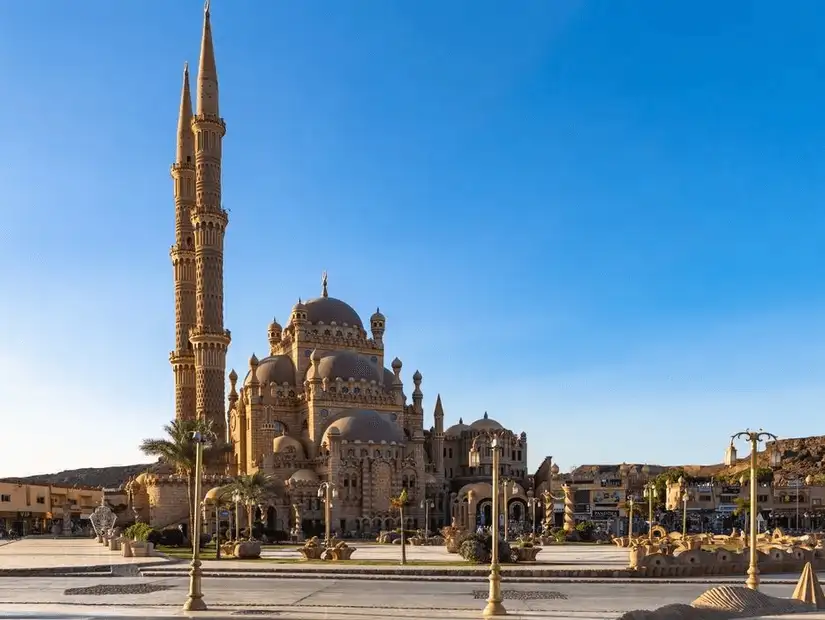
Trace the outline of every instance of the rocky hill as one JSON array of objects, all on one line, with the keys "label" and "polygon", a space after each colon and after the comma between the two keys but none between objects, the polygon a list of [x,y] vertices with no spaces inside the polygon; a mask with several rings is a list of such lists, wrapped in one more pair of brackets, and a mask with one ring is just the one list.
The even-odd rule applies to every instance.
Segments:
[{"label": "rocky hill", "polygon": [[57,473],[38,475],[19,478],[5,478],[4,481],[8,481],[28,483],[38,483],[86,486],[109,488],[116,488],[121,486],[130,478],[143,472],[152,467],[153,464],[137,464],[124,466],[115,466],[99,468],[86,468],[62,471]]}]

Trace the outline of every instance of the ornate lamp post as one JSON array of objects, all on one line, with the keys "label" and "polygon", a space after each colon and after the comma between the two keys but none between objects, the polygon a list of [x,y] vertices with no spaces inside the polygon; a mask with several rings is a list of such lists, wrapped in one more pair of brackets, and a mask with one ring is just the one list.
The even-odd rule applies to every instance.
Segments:
[{"label": "ornate lamp post", "polygon": [[538,497],[530,496],[527,500],[528,505],[531,510],[532,518],[532,532],[535,536],[536,532],[536,513],[537,507],[541,507],[541,501]]},{"label": "ornate lamp post", "polygon": [[649,538],[652,537],[652,531],[654,520],[654,500],[656,493],[656,489],[655,482],[649,481],[644,485],[643,496],[648,499],[649,519],[649,527],[648,534]]},{"label": "ornate lamp post", "polygon": [[[429,526],[429,510],[435,508],[435,504],[433,500],[429,499],[423,499],[419,506],[425,510],[425,540],[429,539],[428,538]],[[402,528],[403,530],[403,523]]]},{"label": "ornate lamp post", "polygon": [[690,498],[689,493],[685,490],[682,494],[683,512],[682,535],[683,539],[686,538],[687,530],[687,508],[688,502]]},{"label": "ornate lamp post", "polygon": [[628,540],[631,540],[633,535],[634,506],[635,498],[632,494],[627,497],[629,505],[628,524]]},{"label": "ornate lamp post", "polygon": [[318,492],[318,497],[324,502],[325,520],[325,547],[329,547],[331,543],[331,517],[332,499],[337,498],[337,489],[335,483],[331,482],[322,482],[319,487]]},{"label": "ornate lamp post", "polygon": [[[202,576],[200,556],[200,546],[201,518],[196,509],[193,526],[192,539],[193,546],[188,597],[183,607],[184,611],[207,611],[207,606],[203,598],[202,587]],[[201,482],[203,466],[203,448],[207,441],[206,437],[201,432],[193,432],[192,439],[195,444],[195,465],[193,494],[196,502],[200,502],[201,494]]]},{"label": "ornate lamp post", "polygon": [[235,541],[239,541],[240,537],[240,521],[239,508],[241,500],[241,496],[239,492],[235,491],[232,495],[232,500],[234,504],[235,537]]},{"label": "ornate lamp post", "polygon": [[503,506],[504,512],[504,537],[505,541],[509,539],[509,515],[508,496],[510,488],[512,487],[513,493],[515,495],[518,489],[517,484],[514,480],[506,477],[501,477],[500,481],[502,488],[504,504]]},{"label": "ornate lamp post", "polygon": [[[499,458],[502,448],[499,438],[495,433],[486,432],[482,434],[489,439],[492,452],[492,493],[493,497],[492,508],[492,553],[489,580],[489,592],[487,604],[483,611],[483,617],[507,615],[507,612],[502,602],[500,567],[498,551],[499,529]],[[481,453],[478,446],[479,435],[473,441],[469,454],[469,463],[471,467],[479,467],[481,463]]]},{"label": "ornate lamp post", "polygon": [[750,532],[749,548],[750,558],[746,586],[751,589],[757,590],[760,582],[758,565],[757,544],[757,514],[758,510],[757,497],[757,452],[759,442],[765,442],[769,439],[776,441],[777,437],[770,433],[761,430],[755,431],[742,431],[731,436],[730,446],[726,454],[725,464],[731,466],[736,460],[736,452],[734,446],[734,440],[745,437],[751,445],[750,464]]}]

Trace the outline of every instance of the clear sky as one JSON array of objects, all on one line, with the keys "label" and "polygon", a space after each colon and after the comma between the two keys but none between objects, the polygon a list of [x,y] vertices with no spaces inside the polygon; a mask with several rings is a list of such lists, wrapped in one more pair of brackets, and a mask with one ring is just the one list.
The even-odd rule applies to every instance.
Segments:
[{"label": "clear sky", "polygon": [[[552,454],[562,467],[599,462],[719,462],[731,432],[759,426],[785,437],[823,433],[825,156],[825,3],[799,0],[781,8],[774,2],[537,1],[345,1],[212,0],[212,16],[227,137],[224,142],[224,200],[231,217],[226,242],[226,321],[234,336],[228,363],[244,373],[250,353],[266,354],[266,326],[274,315],[284,323],[296,298],[318,296],[321,271],[329,270],[330,294],[350,302],[365,318],[379,305],[387,317],[387,355],[403,359],[405,382],[420,368],[428,420],[440,391],[449,424],[489,415],[528,435],[531,465]],[[173,238],[172,163],[182,64],[197,64],[203,6],[200,1],[5,0],[0,3],[0,289],[0,408],[0,475],[26,475],[59,469],[145,462],[136,445],[173,417],[173,382],[167,355],[173,344],[173,286],[168,250]]]}]

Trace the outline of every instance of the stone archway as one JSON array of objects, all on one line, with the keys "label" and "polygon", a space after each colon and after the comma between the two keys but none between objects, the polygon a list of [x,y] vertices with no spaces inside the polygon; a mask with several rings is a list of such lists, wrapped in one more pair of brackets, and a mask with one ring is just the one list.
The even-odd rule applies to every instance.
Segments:
[{"label": "stone archway", "polygon": [[477,504],[476,513],[476,520],[475,527],[489,527],[493,525],[492,512],[492,501],[489,499],[484,499]]}]

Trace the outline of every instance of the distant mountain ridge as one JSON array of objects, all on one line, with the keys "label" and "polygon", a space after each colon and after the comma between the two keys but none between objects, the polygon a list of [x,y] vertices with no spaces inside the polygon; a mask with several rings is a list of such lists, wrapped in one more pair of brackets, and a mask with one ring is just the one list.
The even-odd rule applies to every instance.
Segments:
[{"label": "distant mountain ridge", "polygon": [[85,468],[61,471],[56,473],[21,477],[11,477],[3,478],[2,481],[11,482],[54,484],[113,488],[119,487],[126,483],[129,479],[151,468],[154,463],[94,468]]}]

